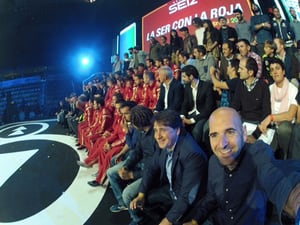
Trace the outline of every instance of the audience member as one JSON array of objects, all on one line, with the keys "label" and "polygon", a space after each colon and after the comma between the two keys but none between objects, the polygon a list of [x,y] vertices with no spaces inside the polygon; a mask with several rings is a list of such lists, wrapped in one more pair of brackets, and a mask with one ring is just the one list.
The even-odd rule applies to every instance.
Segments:
[{"label": "audience member", "polygon": [[87,96],[88,100],[94,101],[93,100],[94,96],[96,93],[97,89],[95,85],[94,86],[93,82],[88,82],[88,83],[85,90],[84,94]]},{"label": "audience member", "polygon": [[[239,115],[234,109],[224,107],[217,109],[210,117],[209,122],[210,134],[209,132],[211,146],[214,154],[209,160],[207,193],[197,207],[192,221],[183,225],[194,225],[201,224],[210,216],[214,225],[225,225],[236,224],[240,225],[249,224],[264,225],[267,221],[266,215],[268,198],[275,205],[279,216],[284,211],[295,218],[300,205],[300,174],[299,176],[300,165],[298,161],[283,161],[275,160],[270,146],[260,141],[253,144],[245,143],[247,135]],[[282,222],[279,217],[276,222]]]},{"label": "audience member", "polygon": [[131,60],[129,57],[129,55],[126,51],[126,53],[124,53],[123,66],[122,70],[122,74],[126,74],[126,72],[129,67]]},{"label": "audience member", "polygon": [[262,14],[261,10],[258,5],[253,2],[251,4],[251,8],[254,15],[251,18],[250,22],[251,26],[251,30],[255,37],[256,51],[258,55],[262,56],[263,54],[263,50],[264,42],[267,40],[272,40],[272,33],[271,31],[272,27],[270,19],[268,15],[264,14]]},{"label": "audience member", "polygon": [[[135,197],[138,193],[138,189],[141,182],[141,178],[145,173],[143,172],[144,168],[148,168],[148,164],[150,163],[152,156],[158,149],[157,145],[154,138],[154,133],[152,121],[153,113],[150,109],[143,106],[136,106],[131,109],[131,122],[140,132],[136,145],[134,149],[130,151],[128,156],[125,160],[121,167],[116,167],[119,165],[116,165],[115,171],[117,170],[118,175],[116,174],[110,176],[113,180],[116,190],[122,191],[122,183],[126,182],[130,182],[122,192],[122,196],[125,206],[129,208],[130,203]],[[129,209],[129,213],[132,220],[131,225],[142,223],[142,219],[137,212]]]},{"label": "audience member", "polygon": [[55,114],[57,118],[57,123],[62,125],[65,126],[65,117],[68,110],[68,108],[66,102],[64,100],[60,100],[59,103],[58,109],[56,113]]},{"label": "audience member", "polygon": [[274,33],[273,36],[273,37],[282,39],[285,43],[285,47],[288,54],[292,55],[294,51],[294,46],[295,36],[293,31],[291,27],[290,28],[290,23],[282,18],[278,7],[274,5],[273,10],[272,29]]},{"label": "audience member", "polygon": [[229,78],[224,81],[220,80],[217,78],[222,76],[218,75],[218,71],[214,68],[215,67],[211,68],[211,77],[214,89],[216,90],[220,90],[221,91],[221,95],[220,106],[230,106],[232,102],[233,98],[235,94],[236,87],[240,79],[239,78],[239,72],[238,74],[239,66],[239,60],[237,59],[232,59],[228,65],[227,68],[226,77],[228,77]]},{"label": "audience member", "polygon": [[180,80],[181,79],[181,75],[179,66],[172,62],[171,57],[164,57],[163,60],[164,66],[167,66],[171,68],[173,72],[173,75],[176,80]]},{"label": "audience member", "polygon": [[257,63],[258,69],[256,76],[257,78],[261,78],[262,74],[262,61],[261,56],[252,51],[251,52],[251,47],[250,42],[246,39],[239,39],[237,43],[237,46],[239,53],[237,56],[238,59],[240,60],[245,57],[250,57],[254,59],[255,59],[256,63]]},{"label": "audience member", "polygon": [[143,97],[143,72],[142,74],[138,74],[134,76],[133,77],[134,83],[133,88],[133,92],[131,100],[132,101],[136,102],[138,104],[142,103]]},{"label": "audience member", "polygon": [[233,12],[238,20],[237,24],[236,25],[236,30],[238,37],[238,39],[247,39],[251,44],[254,40],[254,38],[251,31],[251,26],[250,22],[245,20],[243,14],[242,10],[238,8],[236,9],[234,9]]},{"label": "audience member", "polygon": [[99,143],[97,145],[98,157],[97,155],[98,165],[98,172],[95,180],[91,181],[88,182],[89,185],[93,187],[99,186],[103,186],[106,179],[106,172],[110,165],[110,162],[113,156],[117,154],[122,150],[125,145],[126,140],[127,122],[130,122],[125,120],[123,120],[127,117],[123,117],[124,110],[122,111],[123,106],[126,108],[127,104],[122,105],[124,101],[120,102],[117,102],[117,104],[121,104],[117,107],[118,112],[123,116],[119,117],[121,118],[118,122],[114,124],[113,131],[110,136],[104,139]]},{"label": "audience member", "polygon": [[132,59],[133,64],[130,64],[131,69],[132,68],[136,68],[137,67],[139,63],[141,63],[145,65],[146,61],[146,58],[149,56],[148,53],[142,50],[141,50],[140,46],[135,46],[133,49],[133,61]]},{"label": "audience member", "polygon": [[84,120],[78,125],[77,142],[76,146],[79,148],[78,150],[84,149],[86,147],[82,145],[84,143],[83,136],[83,132],[89,127],[93,124],[94,116],[94,112],[93,101],[89,100],[85,107],[83,115],[84,116]]},{"label": "audience member", "polygon": [[104,101],[105,101],[105,106],[108,110],[113,111],[112,100],[113,97],[115,93],[120,93],[121,90],[117,84],[117,80],[113,77],[108,77],[106,81],[108,89],[107,88],[107,93],[106,93]]},{"label": "audience member", "polygon": [[120,58],[119,54],[116,54],[114,60],[112,67],[112,72],[120,72],[122,71],[123,63]]},{"label": "audience member", "polygon": [[145,71],[143,75],[143,82],[144,80],[143,89],[143,95],[142,93],[143,99],[141,104],[151,109],[152,111],[156,107],[160,91],[160,85],[155,79],[155,74],[149,71]]},{"label": "audience member", "polygon": [[289,11],[292,18],[292,20],[290,22],[291,27],[295,35],[295,41],[296,43],[299,39],[300,41],[300,22],[297,17],[297,13],[294,7],[290,7],[290,10]]},{"label": "audience member", "polygon": [[288,55],[285,49],[285,44],[284,40],[279,38],[275,38],[274,41],[274,42],[276,45],[276,57],[277,57],[283,61],[285,65],[285,72],[286,78],[290,80],[294,78],[298,78],[300,70],[300,65],[294,55]]},{"label": "audience member", "polygon": [[122,95],[125,101],[130,101],[128,100],[132,99],[133,93],[133,77],[128,75],[125,78],[125,86],[122,92]]},{"label": "audience member", "polygon": [[68,135],[74,135],[72,127],[72,120],[75,120],[77,116],[78,114],[79,116],[79,110],[76,106],[77,98],[78,100],[76,93],[71,93],[70,98],[66,98],[66,102],[67,100],[69,103],[68,112],[65,117],[68,130]]},{"label": "audience member", "polygon": [[237,33],[235,29],[235,28],[228,26],[227,22],[227,18],[223,16],[220,16],[218,19],[220,26],[219,33],[220,31],[220,44],[222,44],[226,42],[230,41],[234,43],[236,43],[238,39]]},{"label": "audience member", "polygon": [[196,68],[191,65],[187,65],[182,69],[183,81],[185,85],[184,90],[184,95],[183,102],[181,106],[181,117],[186,129],[191,132],[192,135],[198,144],[203,148],[205,147],[203,142],[204,126],[211,113],[216,107],[216,102],[214,98],[212,86],[211,82],[205,82],[199,79],[199,74]]},{"label": "audience member", "polygon": [[262,77],[268,84],[272,84],[274,81],[270,73],[270,63],[275,57],[276,59],[276,44],[271,40],[266,40],[264,46],[264,54],[262,57],[263,64],[262,71]]},{"label": "audience member", "polygon": [[223,53],[221,57],[219,68],[220,72],[219,75],[219,79],[222,80],[228,80],[227,69],[230,64],[231,64],[232,60],[236,58],[235,51],[235,46],[233,42],[229,41],[222,43],[222,53]]},{"label": "audience member", "polygon": [[160,48],[159,52],[160,58],[169,57],[171,57],[171,48],[170,44],[167,43],[167,37],[165,36],[160,36]]},{"label": "audience member", "polygon": [[190,135],[184,131],[181,120],[178,113],[174,111],[169,110],[159,112],[154,118],[154,136],[160,149],[155,152],[150,162],[145,169],[148,172],[143,175],[139,190],[137,197],[131,201],[130,206],[132,210],[144,209],[145,212],[148,208],[158,204],[160,211],[156,219],[152,211],[149,215],[154,224],[159,224],[163,225],[176,224],[180,221],[185,221],[185,218],[189,211],[197,201],[204,194],[205,188],[207,168],[207,158],[205,154]]},{"label": "audience member", "polygon": [[[249,57],[250,58],[244,58],[240,60],[239,67],[240,80],[237,84],[234,97],[231,103],[231,107],[232,107],[240,113],[242,120],[254,124],[258,124],[267,116],[271,114],[271,110],[270,93],[267,84],[261,79],[256,78],[256,74],[258,70],[258,67],[256,62],[253,58]],[[254,137],[256,140],[261,134],[258,128],[257,128],[248,139],[247,141],[252,142]]]},{"label": "audience member", "polygon": [[187,65],[193,65],[193,67],[195,63],[195,59],[190,58],[190,55],[187,53],[183,51],[182,50],[179,54],[178,58],[180,63],[180,67],[181,69]]},{"label": "audience member", "polygon": [[181,32],[181,33],[184,39],[183,40],[184,45],[183,46],[183,50],[189,54],[193,54],[193,50],[197,45],[197,39],[195,35],[191,35],[189,32],[189,31],[188,27],[183,27],[178,30]]},{"label": "audience member", "polygon": [[171,109],[180,112],[181,106],[181,104],[183,100],[183,87],[179,80],[174,79],[173,73],[170,67],[166,66],[162,66],[159,70],[159,79],[161,83],[160,89],[160,93],[158,101],[154,111],[161,111],[165,109]]},{"label": "audience member", "polygon": [[76,113],[71,117],[70,117],[67,119],[68,127],[72,134],[77,138],[78,136],[78,125],[83,119],[83,115],[85,107],[88,101],[87,102],[87,97],[83,94],[81,94],[78,98],[75,104],[76,109]]},{"label": "audience member", "polygon": [[172,29],[170,33],[170,39],[171,55],[172,59],[174,62],[177,57],[178,53],[184,49],[184,45],[182,37],[179,36],[176,30]]},{"label": "audience member", "polygon": [[211,54],[207,53],[206,48],[202,45],[203,46],[198,46],[194,48],[195,63],[195,67],[197,68],[199,75],[199,79],[203,81],[211,81],[210,73],[210,69],[211,67],[215,67],[215,60],[213,56]]},{"label": "audience member", "polygon": [[147,59],[146,60],[146,64],[147,70],[152,72],[155,73],[156,73],[157,69],[155,66],[155,61],[153,59],[149,58]]},{"label": "audience member", "polygon": [[285,67],[283,63],[280,59],[274,58],[270,63],[270,71],[272,76],[274,80],[274,84],[270,85],[271,105],[271,114],[266,117],[259,125],[260,130],[264,133],[266,133],[269,125],[276,125],[271,129],[275,129],[275,133],[271,145],[274,151],[280,151],[280,158],[287,159],[289,154],[289,147],[293,124],[297,111],[298,104],[297,106],[296,96],[299,90],[292,84],[289,81],[285,76]]},{"label": "audience member", "polygon": [[104,99],[100,97],[95,97],[93,103],[94,107],[93,122],[90,126],[83,130],[82,137],[82,138],[78,137],[79,140],[83,140],[80,147],[77,149],[82,150],[85,146],[90,152],[91,150],[90,154],[92,154],[94,144],[99,137],[106,131],[110,129],[112,124],[112,120],[113,120],[111,111],[106,108],[108,107],[105,107]]},{"label": "audience member", "polygon": [[137,141],[138,141],[139,131],[132,126],[131,121],[131,114],[130,110],[137,104],[131,101],[124,102],[120,111],[124,119],[127,123],[126,143],[122,150],[118,154],[113,157],[112,162],[112,166],[107,171],[107,176],[112,189],[114,195],[118,203],[113,205],[109,208],[111,212],[116,213],[127,209],[122,197],[122,192],[128,183],[133,180],[122,180],[118,173],[119,170],[124,166],[126,158],[128,157],[128,153],[135,148]]},{"label": "audience member", "polygon": [[156,38],[154,37],[150,37],[149,41],[150,45],[149,52],[149,58],[150,58],[154,60],[158,59],[159,57],[160,59],[160,48],[161,48],[160,44]]},{"label": "audience member", "polygon": [[219,45],[221,41],[221,39],[219,31],[213,26],[212,21],[207,19],[203,21],[203,26],[205,29],[204,35],[203,44],[205,47],[207,52],[212,54],[217,62],[219,60],[220,56]]},{"label": "audience member", "polygon": [[199,45],[203,45],[204,34],[205,28],[203,26],[203,21],[198,17],[194,17],[192,20],[192,24],[195,28],[195,35],[197,39],[197,44]]}]

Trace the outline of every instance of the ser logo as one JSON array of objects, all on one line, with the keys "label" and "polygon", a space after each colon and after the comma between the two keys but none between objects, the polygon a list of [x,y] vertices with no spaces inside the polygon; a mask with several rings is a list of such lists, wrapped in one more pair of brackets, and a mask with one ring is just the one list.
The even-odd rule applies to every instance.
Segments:
[{"label": "ser logo", "polygon": [[173,2],[169,7],[169,15],[173,14],[177,12],[192,6],[198,4],[198,0],[177,0]]}]

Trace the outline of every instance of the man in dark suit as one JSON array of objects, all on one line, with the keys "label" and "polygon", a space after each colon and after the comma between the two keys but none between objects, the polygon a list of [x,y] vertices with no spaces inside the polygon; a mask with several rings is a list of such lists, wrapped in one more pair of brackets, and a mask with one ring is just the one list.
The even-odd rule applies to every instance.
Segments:
[{"label": "man in dark suit", "polygon": [[[130,204],[130,209],[135,209],[144,208],[146,212],[148,207],[153,208],[154,203],[160,206],[161,217],[157,217],[159,221],[153,221],[153,224],[168,225],[182,223],[185,219],[190,209],[198,199],[202,197],[205,191],[207,171],[207,158],[203,150],[199,147],[190,134],[186,132],[182,126],[182,122],[179,114],[172,110],[167,110],[157,113],[154,117],[154,136],[159,146],[160,150],[155,152],[143,175],[138,195]],[[149,213],[153,219],[155,214]]]},{"label": "man in dark suit", "polygon": [[213,87],[211,82],[206,82],[199,79],[199,74],[195,66],[190,65],[186,65],[182,70],[182,78],[185,85],[184,92],[184,100],[181,106],[181,116],[187,130],[190,131],[197,142],[201,147],[204,147],[203,138],[204,131],[203,131],[205,123],[206,123],[210,115],[216,107],[216,102],[213,93]]},{"label": "man in dark suit", "polygon": [[176,110],[174,111],[180,112],[181,106],[181,104],[183,100],[183,87],[179,80],[174,79],[173,72],[170,67],[166,66],[162,66],[159,70],[159,77],[161,84],[160,91],[160,95],[156,106],[155,111],[161,111],[165,109]]}]

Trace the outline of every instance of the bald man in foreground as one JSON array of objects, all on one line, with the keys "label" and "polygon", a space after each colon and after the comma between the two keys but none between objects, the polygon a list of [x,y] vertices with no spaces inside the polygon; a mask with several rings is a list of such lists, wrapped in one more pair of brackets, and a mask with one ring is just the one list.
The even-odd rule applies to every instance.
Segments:
[{"label": "bald man in foreground", "polygon": [[[233,108],[221,107],[214,111],[211,115],[209,121],[210,132],[209,132],[211,147],[213,151],[214,155],[210,158],[209,165],[207,194],[199,203],[191,221],[183,225],[192,225],[201,224],[209,217],[214,225],[243,225],[247,224],[256,225],[263,225],[267,223],[267,200],[269,200],[275,205],[279,216],[284,210],[290,217],[295,218],[300,205],[300,161],[285,160],[285,161],[276,160],[273,155],[273,152],[270,146],[261,141],[252,144],[244,143],[247,137],[246,128],[242,126],[242,122],[240,116]],[[278,220],[281,224],[281,215]]]}]

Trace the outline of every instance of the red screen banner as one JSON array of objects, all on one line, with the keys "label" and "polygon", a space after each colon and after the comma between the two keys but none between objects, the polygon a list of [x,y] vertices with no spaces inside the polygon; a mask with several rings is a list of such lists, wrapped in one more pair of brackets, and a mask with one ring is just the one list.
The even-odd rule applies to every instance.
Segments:
[{"label": "red screen banner", "polygon": [[243,12],[245,20],[249,20],[251,16],[250,4],[250,0],[174,0],[165,4],[153,11],[149,13],[142,18],[142,46],[145,51],[149,51],[149,39],[151,36],[158,37],[164,35],[166,35],[169,41],[169,34],[172,29],[179,31],[180,28],[185,26],[189,27],[190,33],[194,33],[194,28],[191,26],[193,17],[199,17],[202,19],[208,19],[212,20],[214,25],[218,27],[218,16],[224,16],[227,18],[229,26],[233,26],[237,21],[234,15],[233,10],[237,8],[241,9]]}]

